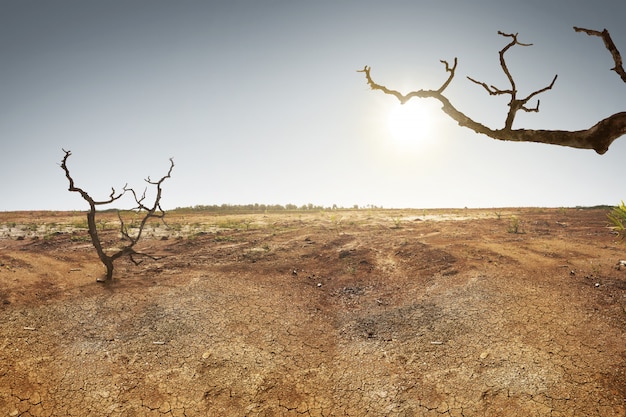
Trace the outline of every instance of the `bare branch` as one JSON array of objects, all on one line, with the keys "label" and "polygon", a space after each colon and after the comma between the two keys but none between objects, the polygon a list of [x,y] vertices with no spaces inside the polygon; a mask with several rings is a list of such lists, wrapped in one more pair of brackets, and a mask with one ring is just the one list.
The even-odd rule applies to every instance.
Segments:
[{"label": "bare branch", "polygon": [[153,206],[148,207],[142,203],[146,197],[146,192],[145,188],[142,195],[139,199],[133,189],[129,189],[132,193],[137,204],[134,210],[137,210],[138,213],[143,210],[147,211],[140,223],[137,235],[133,238],[127,235],[133,245],[139,240],[146,224],[150,218],[156,218],[163,219],[165,215],[165,211],[161,208],[160,203],[162,192],[162,184],[166,179],[170,178],[174,165],[173,158],[169,158],[170,166],[167,174],[162,177],[157,181],[152,181],[149,176],[145,180],[148,184],[156,186],[156,194]]},{"label": "bare branch", "polygon": [[484,89],[491,95],[500,95],[507,94],[512,95],[514,91],[510,90],[501,90],[494,86],[493,85],[489,86],[486,83],[482,82],[476,80],[471,77],[467,76],[467,79],[479,85],[483,86]]},{"label": "bare branch", "polygon": [[604,154],[609,148],[613,141],[626,134],[626,112],[621,112],[612,115],[600,121],[593,126],[585,130],[572,131],[552,130],[529,130],[525,129],[511,130],[502,130],[494,131],[496,135],[491,137],[495,139],[511,141],[543,143],[582,149],[593,149],[599,154]]},{"label": "bare branch", "polygon": [[509,45],[509,47],[514,45],[516,44],[522,46],[532,46],[533,44],[531,43],[527,43],[527,44],[519,42],[517,39],[518,33],[514,34],[510,34],[502,32],[503,31],[498,31],[498,34],[505,37],[511,37],[514,39],[513,40]]},{"label": "bare branch", "polygon": [[446,68],[446,72],[450,73],[447,80],[436,90],[423,90],[413,91],[405,95],[396,90],[392,90],[384,86],[375,83],[370,76],[371,67],[366,66],[361,70],[357,70],[357,72],[365,73],[366,79],[368,84],[372,90],[380,90],[387,94],[395,96],[399,100],[401,104],[404,104],[414,97],[418,97],[422,98],[431,97],[435,94],[441,94],[450,83],[454,77],[457,64],[457,58],[455,57],[452,68],[446,60],[439,61],[444,64]]},{"label": "bare branch", "polygon": [[128,227],[125,222],[121,215],[121,211],[119,209],[117,212],[118,219],[120,223],[120,235],[121,233],[123,239],[128,239],[126,240],[132,241],[132,237],[129,235],[128,231]]},{"label": "bare branch", "polygon": [[155,261],[158,260],[162,259],[164,257],[160,257],[141,252],[134,252],[128,256],[135,265],[141,265],[139,264],[143,263],[143,259],[141,260],[134,259],[138,256],[145,257],[143,258],[148,258]]},{"label": "bare branch", "polygon": [[401,104],[405,104],[409,100],[414,97],[428,97],[423,90],[415,91],[405,95],[396,90],[391,90],[384,86],[376,84],[370,77],[370,67],[366,66],[361,70],[356,71],[365,73],[366,78],[369,85],[372,90],[380,90],[387,94],[395,96],[399,100]]},{"label": "bare branch", "polygon": [[365,73],[366,79],[369,85],[372,90],[379,90],[394,96],[403,104],[414,97],[425,98],[433,98],[439,100],[443,105],[442,110],[458,123],[461,126],[467,127],[478,132],[483,132],[492,131],[489,128],[473,120],[455,108],[445,96],[438,91],[434,90],[422,90],[414,91],[404,95],[397,91],[388,89],[388,88],[373,81],[370,73],[372,68],[365,66],[363,70],[357,71]]},{"label": "bare branch", "polygon": [[517,38],[518,34],[508,34],[498,31],[498,34],[505,37],[511,37],[512,41],[503,48],[499,53],[500,64],[511,85],[511,90],[510,88],[512,98],[511,101],[514,101],[517,92],[514,80],[509,70],[504,57],[505,53],[512,47],[516,45],[525,46],[530,46],[533,44],[525,44],[519,43]]},{"label": "bare branch", "polygon": [[[549,90],[552,89],[555,83],[558,76],[558,74],[555,76],[550,84],[542,89],[536,91],[532,93],[524,99],[520,101],[524,103],[524,105],[534,96]],[[539,105],[539,101],[538,99],[537,106],[533,109],[529,109],[522,106],[521,109],[526,111],[529,112],[534,111],[538,111]]]},{"label": "bare branch", "polygon": [[[442,103],[442,111],[463,127],[467,127],[477,133],[485,135],[493,139],[507,141],[544,143],[583,149],[593,149],[599,154],[604,154],[612,142],[626,133],[626,112],[618,113],[608,117],[587,130],[573,131],[551,130],[532,130],[492,129],[472,119],[454,107],[444,95],[433,90],[422,90],[404,95],[398,92],[394,94],[402,103],[413,97],[428,98],[434,98]],[[368,83],[373,90],[388,91],[394,91],[373,81],[370,75],[371,68],[366,66],[361,72],[365,72]]]},{"label": "bare branch", "polygon": [[532,46],[532,44],[519,42],[518,38],[518,34],[508,34],[498,30],[498,35],[513,38],[504,48],[499,51],[499,60],[502,69],[510,83],[510,89],[500,89],[492,85],[490,86],[483,82],[480,82],[471,77],[466,77],[471,81],[481,86],[491,95],[510,95],[509,110],[505,121],[505,125],[504,129],[512,129],[513,123],[516,115],[519,110],[530,112],[539,112],[539,100],[534,108],[530,108],[526,106],[527,102],[533,97],[552,88],[557,78],[556,74],[550,85],[532,93],[524,99],[518,99],[517,96],[518,93],[515,81],[506,63],[505,54],[510,48],[516,45],[523,46]]},{"label": "bare branch", "polygon": [[583,32],[591,36],[596,36],[601,37],[607,50],[610,52],[616,66],[610,69],[614,71],[621,77],[622,81],[626,83],[626,71],[624,70],[621,55],[619,51],[613,41],[607,29],[605,29],[601,32],[599,31],[581,28],[574,26],[574,30],[577,32]]},{"label": "bare branch", "polygon": [[76,186],[74,181],[70,174],[69,170],[67,166],[67,159],[71,156],[71,152],[64,149],[62,149],[65,154],[60,165],[64,171],[69,183],[68,191],[74,192],[78,192],[89,204],[94,206],[98,205],[102,205],[109,204],[123,196],[125,192],[126,186],[124,187],[124,191],[116,195],[115,189],[112,186],[111,193],[108,200],[99,201],[95,201],[89,194],[82,189]]},{"label": "bare branch", "polygon": [[526,112],[539,112],[540,100],[537,100],[537,103],[535,107],[533,108],[526,107],[525,105],[520,108],[522,110]]},{"label": "bare branch", "polygon": [[454,59],[454,63],[452,67],[449,66],[448,62],[444,60],[440,60],[440,62],[444,64],[446,72],[449,72],[450,74],[448,78],[437,91],[438,93],[442,93],[447,87],[451,82],[454,77],[458,61],[456,56]]},{"label": "bare branch", "polygon": [[[492,129],[472,119],[454,107],[443,92],[452,79],[457,65],[457,59],[451,69],[446,61],[440,61],[446,65],[446,71],[451,73],[448,79],[438,90],[418,90],[404,94],[377,83],[371,78],[371,68],[367,66],[357,72],[365,73],[366,80],[371,89],[378,90],[395,97],[403,104],[414,97],[423,98],[434,98],[442,103],[442,111],[463,127],[467,127],[475,132],[497,140],[544,143],[583,149],[593,149],[599,154],[604,154],[615,140],[626,134],[626,112],[619,112],[603,119],[588,129],[575,131],[553,130],[542,130],[512,129],[513,121],[517,111],[538,112],[540,103],[538,99],[535,107],[530,107],[526,104],[536,96],[553,88],[558,76],[556,75],[548,86],[533,92],[523,99],[518,99],[516,86],[504,59],[504,53],[514,45],[527,46],[533,45],[519,42],[516,34],[510,34],[498,32],[501,36],[513,38],[500,52],[500,58],[501,66],[511,84],[511,90],[504,90],[469,77],[470,81],[481,86],[491,95],[509,94],[512,98],[508,105],[509,109],[504,128],[500,129]],[[575,27],[574,30],[585,32],[590,35],[600,36],[604,39],[606,47],[612,54],[616,64],[614,69],[626,83],[626,78],[619,53],[606,30],[600,32]]]}]

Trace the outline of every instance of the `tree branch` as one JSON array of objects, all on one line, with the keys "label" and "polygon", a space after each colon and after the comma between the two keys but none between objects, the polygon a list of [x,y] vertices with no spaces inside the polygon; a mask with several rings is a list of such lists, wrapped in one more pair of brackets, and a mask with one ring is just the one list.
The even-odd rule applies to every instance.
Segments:
[{"label": "tree branch", "polygon": [[371,68],[369,66],[365,66],[362,70],[356,70],[365,74],[368,83],[373,90],[380,90],[387,94],[395,96],[399,100],[401,104],[405,104],[409,100],[414,97],[418,97],[422,98],[431,97],[435,94],[441,94],[450,83],[454,77],[457,64],[457,59],[455,56],[454,64],[451,68],[446,60],[439,61],[444,64],[447,72],[451,73],[448,78],[437,90],[420,90],[411,92],[405,95],[396,90],[392,90],[384,86],[376,84],[371,78],[370,73]]},{"label": "tree branch", "polygon": [[467,76],[467,79],[477,84],[482,86],[490,95],[502,95],[506,94],[513,95],[513,90],[501,90],[493,85],[489,86],[484,82],[479,82],[481,81],[476,80],[469,76]]},{"label": "tree branch", "polygon": [[517,99],[518,91],[513,77],[506,63],[505,54],[510,48],[516,45],[523,46],[532,46],[532,44],[521,43],[518,39],[518,34],[508,34],[498,30],[498,35],[513,38],[504,48],[499,51],[499,57],[500,65],[510,84],[510,89],[500,89],[492,85],[490,86],[483,82],[478,81],[468,76],[469,80],[481,86],[491,95],[510,95],[511,98],[508,104],[509,110],[505,121],[505,125],[504,129],[512,129],[513,123],[516,115],[519,110],[530,112],[539,112],[539,100],[534,108],[530,108],[526,106],[529,100],[533,97],[552,88],[557,78],[556,74],[552,81],[548,86],[534,92],[523,99]]},{"label": "tree branch", "polygon": [[67,166],[67,159],[71,156],[71,152],[64,149],[62,149],[65,154],[62,160],[61,167],[64,170],[66,178],[68,179],[69,185],[68,191],[74,192],[78,192],[90,205],[104,205],[109,204],[117,200],[123,196],[126,191],[126,184],[124,187],[123,191],[115,196],[116,192],[112,186],[111,193],[108,200],[99,201],[95,201],[89,194],[82,189],[78,187],[76,187],[73,179],[70,175],[69,170]]},{"label": "tree branch", "polygon": [[[584,149],[593,149],[599,154],[604,154],[614,140],[626,134],[626,112],[620,112],[605,118],[586,130],[571,131],[557,130],[548,130],[512,129],[513,122],[517,111],[538,112],[540,101],[532,108],[527,106],[528,101],[537,95],[552,89],[557,79],[557,74],[548,86],[533,92],[523,99],[518,99],[515,82],[506,64],[505,54],[513,45],[528,46],[532,45],[519,42],[516,34],[508,34],[498,31],[500,35],[513,38],[500,52],[500,64],[511,85],[511,89],[504,90],[477,80],[467,76],[470,81],[481,86],[491,95],[509,94],[512,100],[508,103],[509,109],[504,128],[500,129],[492,129],[472,119],[454,107],[443,92],[453,79],[457,65],[456,57],[452,69],[446,61],[440,61],[446,65],[446,70],[450,75],[444,84],[438,90],[426,90],[422,89],[404,94],[377,83],[371,78],[371,67],[367,66],[356,72],[364,72],[367,83],[372,90],[378,90],[395,97],[403,104],[415,97],[420,98],[432,98],[442,102],[442,111],[463,127],[467,127],[475,132],[497,140],[542,143]],[[583,31],[593,35],[602,36],[616,63],[615,71],[625,79],[620,57],[606,30],[602,32],[592,31],[574,27],[578,31]]]},{"label": "tree branch", "polygon": [[525,104],[533,97],[541,93],[549,90],[552,89],[555,83],[558,76],[558,75],[559,74],[555,75],[551,83],[547,86],[542,89],[536,91],[532,93],[524,99],[520,101],[524,104],[521,107],[521,109],[527,112],[538,112],[539,110],[539,105],[540,101],[538,100],[535,108],[529,108],[525,107]]},{"label": "tree branch", "polygon": [[607,50],[610,52],[616,66],[610,69],[614,71],[621,77],[622,81],[626,83],[626,72],[623,67],[622,59],[619,51],[615,45],[607,29],[605,29],[601,32],[599,31],[582,28],[574,26],[574,30],[577,32],[583,32],[591,36],[596,36],[601,37]]},{"label": "tree branch", "polygon": [[446,72],[450,73],[449,77],[448,78],[437,91],[438,93],[442,93],[447,87],[451,82],[454,77],[458,61],[456,56],[454,59],[454,63],[452,67],[449,66],[448,62],[444,60],[440,60],[440,62],[444,64]]},{"label": "tree branch", "polygon": [[421,90],[403,94],[395,90],[390,89],[373,81],[370,67],[366,66],[361,72],[365,73],[367,82],[372,90],[379,90],[396,97],[402,104],[414,97],[425,98],[434,98],[442,103],[442,111],[454,120],[461,126],[469,128],[477,133],[485,135],[493,139],[508,141],[544,143],[583,149],[593,149],[599,154],[604,154],[612,142],[626,133],[626,112],[618,113],[608,117],[586,130],[574,131],[553,130],[503,129],[492,129],[472,119],[454,107],[447,97],[435,90]]}]

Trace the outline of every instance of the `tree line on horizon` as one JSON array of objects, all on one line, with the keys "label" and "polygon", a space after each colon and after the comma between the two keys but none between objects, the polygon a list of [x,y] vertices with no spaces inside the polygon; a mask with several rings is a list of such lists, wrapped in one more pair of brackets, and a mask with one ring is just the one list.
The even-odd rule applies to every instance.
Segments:
[{"label": "tree line on horizon", "polygon": [[345,207],[334,204],[331,206],[315,205],[310,203],[299,206],[291,203],[283,205],[279,204],[264,204],[260,203],[246,204],[225,204],[201,205],[197,205],[186,207],[177,207],[172,211],[196,211],[219,212],[239,212],[243,213],[254,212],[264,212],[275,211],[279,212],[290,211],[308,211],[341,210],[377,209],[383,209],[383,207],[371,204],[363,206],[356,204],[350,207]]}]

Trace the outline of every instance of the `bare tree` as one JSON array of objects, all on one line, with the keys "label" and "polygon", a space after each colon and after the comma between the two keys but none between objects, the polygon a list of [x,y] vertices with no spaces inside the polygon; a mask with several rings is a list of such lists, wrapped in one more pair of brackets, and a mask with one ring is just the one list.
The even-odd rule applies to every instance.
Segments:
[{"label": "bare tree", "polygon": [[[144,228],[150,218],[164,219],[165,213],[160,204],[162,192],[162,184],[166,179],[170,178],[174,163],[170,157],[170,166],[167,174],[157,181],[152,181],[149,176],[145,181],[156,188],[156,193],[153,204],[149,206],[144,203],[146,196],[146,190],[140,195],[126,185],[118,194],[113,187],[107,200],[97,201],[81,188],[76,186],[67,165],[67,161],[72,152],[64,149],[65,155],[62,160],[61,165],[69,182],[69,191],[79,193],[85,201],[89,204],[90,208],[87,214],[88,231],[99,258],[106,268],[106,277],[96,279],[100,282],[108,281],[112,279],[114,267],[114,261],[121,257],[126,256],[136,265],[141,264],[140,257],[147,257],[154,260],[158,258],[148,254],[136,251],[134,247],[140,239]],[[137,205],[133,210],[139,213],[144,213],[136,232],[131,233],[129,228],[125,223],[119,211],[118,216],[120,223],[120,232],[123,240],[127,243],[110,255],[104,249],[96,226],[96,214],[98,206],[107,205],[121,198],[126,192],[131,193]]]},{"label": "bare tree", "polygon": [[[499,129],[493,129],[475,121],[454,107],[443,93],[454,78],[457,67],[457,57],[452,65],[442,60],[449,78],[436,90],[418,90],[404,94],[374,82],[371,76],[371,68],[367,66],[357,72],[363,72],[370,87],[396,97],[402,105],[414,97],[421,98],[434,98],[441,102],[443,111],[461,126],[466,127],[477,133],[499,140],[543,143],[585,149],[593,149],[599,154],[605,154],[612,142],[626,133],[626,112],[616,113],[600,121],[593,126],[585,130],[570,131],[560,130],[547,130],[513,129],[513,122],[518,111],[533,112],[539,112],[539,99],[534,107],[529,107],[528,102],[535,97],[553,87],[557,78],[557,74],[548,85],[522,98],[518,97],[518,92],[516,84],[506,64],[505,55],[508,50],[514,46],[528,46],[533,45],[519,42],[517,34],[497,33],[503,37],[510,38],[510,42],[499,52],[500,65],[509,82],[509,87],[502,89],[467,76],[470,81],[481,86],[491,95],[506,95],[510,97],[508,113],[503,128]],[[611,54],[615,63],[614,71],[626,82],[626,73],[623,68],[620,54],[606,29],[602,32],[575,27],[575,31],[602,38],[606,47]]]}]

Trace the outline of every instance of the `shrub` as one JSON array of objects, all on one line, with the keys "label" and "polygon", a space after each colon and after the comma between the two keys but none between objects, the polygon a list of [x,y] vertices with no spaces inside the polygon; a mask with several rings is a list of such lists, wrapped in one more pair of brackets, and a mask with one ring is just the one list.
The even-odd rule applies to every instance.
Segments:
[{"label": "shrub", "polygon": [[518,234],[523,233],[522,227],[522,223],[518,217],[513,215],[510,219],[507,231],[510,233]]},{"label": "shrub", "polygon": [[607,215],[611,223],[610,227],[616,232],[620,239],[624,239],[626,235],[626,206],[623,200],[622,200],[620,205],[614,207],[612,211]]}]

